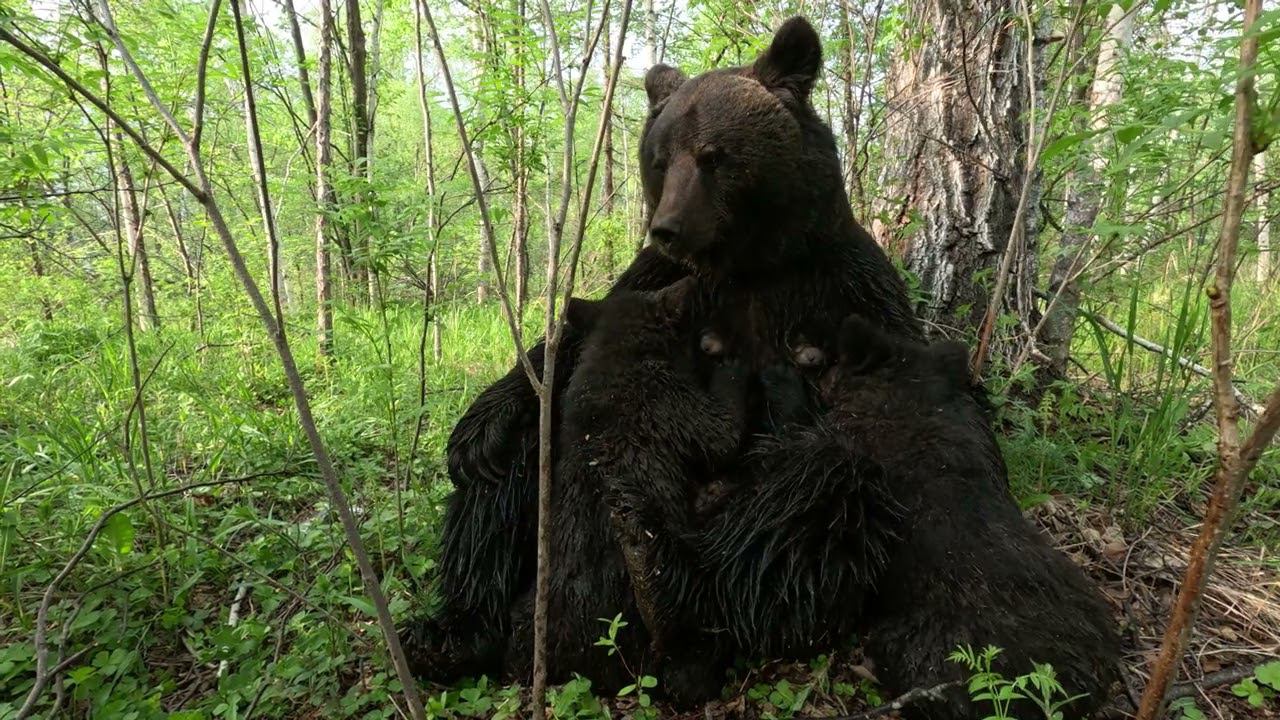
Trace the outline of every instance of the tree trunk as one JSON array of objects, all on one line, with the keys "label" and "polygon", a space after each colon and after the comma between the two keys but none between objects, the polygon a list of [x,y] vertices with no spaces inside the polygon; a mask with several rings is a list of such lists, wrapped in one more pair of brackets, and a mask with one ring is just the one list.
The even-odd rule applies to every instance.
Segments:
[{"label": "tree trunk", "polygon": [[[1257,263],[1255,267],[1255,279],[1258,284],[1265,287],[1271,276],[1271,233],[1272,219],[1270,215],[1270,192],[1258,195]],[[1255,181],[1258,185],[1263,185],[1266,180],[1266,165],[1265,151],[1255,155],[1253,160]]]},{"label": "tree trunk", "polygon": [[862,195],[861,184],[857,180],[856,159],[859,111],[855,97],[855,82],[854,77],[856,64],[855,35],[847,3],[840,2],[840,21],[847,48],[840,58],[842,94],[842,132],[845,146],[843,173],[845,177],[847,193],[856,206],[865,209],[865,199]]},{"label": "tree trunk", "polygon": [[114,130],[115,159],[120,211],[120,222],[124,225],[128,247],[141,295],[141,312],[138,316],[139,328],[144,331],[160,326],[148,253],[143,232],[143,217],[137,199],[137,190],[132,173],[123,155],[124,144],[122,135]]},{"label": "tree trunk", "polygon": [[[1011,275],[1028,276],[1007,285],[1017,308],[1032,308],[1034,213],[1025,211],[1038,205],[1038,176],[1027,177],[1027,122],[1035,97],[1028,60],[1030,39],[1015,0],[910,0],[907,27],[923,29],[923,38],[890,68],[885,157],[899,159],[886,165],[881,180],[883,201],[872,231],[891,254],[904,259],[926,296],[918,310],[927,324],[950,332],[974,333],[984,319],[1001,256],[1011,236],[1024,240],[1010,266]],[[1030,192],[1016,237],[1015,224],[1025,179]]]},{"label": "tree trunk", "polygon": [[[418,100],[423,129],[428,237],[430,249],[428,259],[428,287],[427,300],[433,307],[438,301],[438,272],[437,268],[438,238],[437,194],[434,155],[434,139],[424,62],[422,35],[422,0],[414,0],[415,62]],[[442,356],[442,342],[439,317],[432,309],[428,308],[432,321],[432,334],[433,356],[438,362]]]},{"label": "tree trunk", "polygon": [[645,58],[646,68],[651,67],[659,62],[657,50],[657,29],[658,19],[653,0],[645,0]]},{"label": "tree trunk", "polygon": [[297,75],[310,129],[314,132],[316,123],[317,113],[306,63],[306,54],[298,17],[293,0],[283,0],[286,17],[288,21],[297,65]]},{"label": "tree trunk", "polygon": [[[476,291],[477,303],[485,303],[488,299],[490,264],[490,260],[487,250],[486,240],[481,233],[478,249]],[[480,144],[477,139],[475,150],[476,168],[480,178],[483,191],[487,196],[490,186],[490,181],[486,166],[481,155]]]},{"label": "tree trunk", "polygon": [[[351,109],[353,126],[351,167],[352,175],[364,175],[367,171],[371,126],[369,114],[369,96],[366,41],[360,13],[359,0],[346,0],[347,47],[351,79],[352,105]],[[369,243],[368,230],[358,226],[352,228],[355,235],[352,242],[352,250],[357,256],[354,263],[354,295],[365,294],[365,299],[372,300],[374,294],[369,291],[372,281],[369,271]]]},{"label": "tree trunk", "polygon": [[[605,216],[611,216],[614,209],[616,189],[614,175],[614,150],[612,134],[612,118],[609,114],[609,109],[602,106],[601,112],[606,114],[604,118],[604,139],[603,154],[601,210]],[[601,46],[603,47],[602,84],[606,84],[611,74],[611,55],[610,19],[607,10],[602,17],[603,31]],[[615,261],[614,234],[611,229],[605,232],[606,275],[611,282],[615,274]]]},{"label": "tree trunk", "polygon": [[[515,265],[515,288],[517,317],[523,318],[529,295],[529,256],[528,247],[529,225],[529,175],[527,125],[528,115],[526,108],[528,100],[525,68],[527,56],[524,36],[517,29],[514,70],[518,106],[513,139],[515,194],[513,200],[513,245]],[[526,0],[516,0],[514,8],[518,25],[523,26],[526,20],[527,7]]]},{"label": "tree trunk", "polygon": [[318,54],[318,66],[316,140],[316,187],[317,209],[315,224],[316,258],[317,336],[318,352],[322,360],[333,355],[332,281],[327,213],[332,206],[333,195],[328,176],[332,162],[330,141],[331,121],[331,47],[334,35],[333,18],[329,0],[320,0],[321,27]]},{"label": "tree trunk", "polygon": [[[1088,158],[1088,164],[1072,173],[1068,180],[1065,227],[1051,272],[1049,292],[1058,296],[1049,308],[1040,332],[1039,339],[1042,351],[1048,359],[1047,371],[1051,377],[1065,377],[1081,293],[1078,279],[1093,241],[1092,228],[1100,209],[1104,188],[1101,176],[1106,167],[1106,157],[1095,149]],[[1099,132],[1108,126],[1108,109],[1118,103],[1123,95],[1122,79],[1116,71],[1120,56],[1130,44],[1136,15],[1117,4],[1111,6],[1107,20],[1107,30],[1099,46],[1096,69],[1088,101],[1088,115],[1091,128]]]},{"label": "tree trunk", "polygon": [[186,291],[189,296],[194,294],[196,282],[195,264],[186,243],[182,228],[183,223],[174,208],[167,194],[161,191],[161,199],[165,206],[167,216],[169,220],[171,229],[174,234],[177,249],[182,263],[186,284]]},{"label": "tree trunk", "polygon": [[32,263],[32,272],[37,281],[40,292],[41,316],[45,321],[53,320],[53,312],[52,305],[45,291],[44,282],[46,275],[42,254],[38,243],[34,237],[30,237],[26,240]]}]

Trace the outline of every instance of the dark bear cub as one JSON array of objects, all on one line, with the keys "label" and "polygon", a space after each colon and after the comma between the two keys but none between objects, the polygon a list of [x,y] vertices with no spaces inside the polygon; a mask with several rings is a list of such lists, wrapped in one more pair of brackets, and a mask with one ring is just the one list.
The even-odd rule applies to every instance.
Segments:
[{"label": "dark bear cub", "polygon": [[[702,487],[738,454],[744,437],[747,396],[746,376],[732,359],[716,359],[702,349],[701,322],[693,317],[695,282],[691,277],[655,293],[624,292],[596,302],[573,299],[568,310],[570,321],[587,333],[574,375],[565,390],[552,513],[548,665],[551,682],[568,681],[575,672],[591,679],[595,692],[612,693],[641,673],[655,673],[653,650],[664,644],[649,631],[670,626],[665,607],[658,607],[648,586],[650,558],[643,543],[619,544],[619,535],[635,537],[642,532],[628,514],[612,512],[607,499],[615,477],[638,477],[668,504],[664,512],[683,517],[692,513]],[[513,612],[514,635],[508,652],[507,673],[523,678],[531,668],[531,592]],[[594,643],[607,630],[601,620],[621,613],[628,624],[616,638],[627,663]]]},{"label": "dark bear cub", "polygon": [[[1009,678],[1033,671],[1033,663],[1051,663],[1068,696],[1083,696],[1066,709],[1067,717],[1084,717],[1101,706],[1114,679],[1119,643],[1108,607],[1090,580],[1024,518],[1008,491],[1006,470],[990,424],[984,397],[969,379],[967,348],[957,343],[921,344],[889,336],[868,322],[852,317],[841,330],[839,363],[822,379],[824,400],[832,407],[828,418],[843,430],[858,451],[889,472],[888,483],[905,512],[899,538],[865,610],[868,654],[875,660],[880,678],[894,693],[967,679],[968,670],[946,659],[958,645],[1002,647],[993,669]],[[980,717],[962,685],[947,692],[945,701],[912,708],[906,716],[939,720]],[[1032,716],[1027,707],[1018,716]]]}]

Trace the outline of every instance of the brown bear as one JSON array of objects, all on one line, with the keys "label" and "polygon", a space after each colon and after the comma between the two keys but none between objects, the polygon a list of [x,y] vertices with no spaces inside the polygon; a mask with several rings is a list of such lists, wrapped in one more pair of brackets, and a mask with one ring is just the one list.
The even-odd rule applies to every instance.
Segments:
[{"label": "brown bear", "polygon": [[[813,109],[809,97],[821,65],[821,46],[816,32],[804,19],[794,17],[779,29],[767,50],[751,65],[714,70],[690,80],[666,65],[653,68],[645,79],[650,108],[641,143],[640,163],[653,243],[639,254],[610,292],[659,289],[690,275],[698,279],[697,302],[703,307],[732,309],[754,342],[750,352],[740,354],[754,374],[789,363],[800,341],[832,354],[841,319],[856,311],[895,336],[920,337],[920,326],[911,311],[904,285],[882,251],[852,217],[833,135]],[[437,607],[433,618],[412,623],[403,640],[417,673],[440,682],[465,674],[497,671],[510,627],[510,605],[532,585],[535,552],[537,399],[518,365],[478,397],[456,426],[448,444],[448,468],[456,489],[448,501],[438,552]],[[557,361],[556,387],[563,389],[573,376],[582,336],[571,331]],[[719,512],[723,537],[752,534],[751,519],[735,520]],[[557,392],[555,428],[564,404],[563,390]],[[542,343],[530,352],[536,366],[541,367]],[[819,478],[828,473],[820,464],[805,464]],[[769,424],[748,416],[749,428]]]}]

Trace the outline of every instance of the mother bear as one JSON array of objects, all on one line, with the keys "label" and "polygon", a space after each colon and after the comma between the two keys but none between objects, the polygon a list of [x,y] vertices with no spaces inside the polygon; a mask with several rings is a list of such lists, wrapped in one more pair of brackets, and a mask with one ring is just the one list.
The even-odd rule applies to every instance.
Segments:
[{"label": "mother bear", "polygon": [[[641,175],[648,208],[651,245],[643,249],[609,292],[658,290],[691,275],[695,277],[701,302],[733,312],[752,343],[748,368],[756,373],[789,362],[797,345],[814,345],[833,356],[841,321],[856,312],[893,335],[918,339],[921,329],[910,308],[903,283],[882,251],[852,216],[833,135],[814,110],[809,98],[821,66],[820,40],[809,22],[795,17],[779,28],[767,50],[751,65],[713,70],[692,79],[663,64],[650,69],[644,81],[649,103],[640,149]],[[513,602],[532,587],[535,569],[537,398],[518,364],[480,395],[456,425],[448,444],[448,471],[456,490],[448,500],[438,557],[438,607],[431,618],[412,623],[402,638],[416,673],[440,682],[464,675],[499,672],[510,628]],[[556,389],[562,392],[574,370],[583,334],[571,326],[557,363]],[[540,341],[529,352],[536,369],[541,367],[544,346]]]}]

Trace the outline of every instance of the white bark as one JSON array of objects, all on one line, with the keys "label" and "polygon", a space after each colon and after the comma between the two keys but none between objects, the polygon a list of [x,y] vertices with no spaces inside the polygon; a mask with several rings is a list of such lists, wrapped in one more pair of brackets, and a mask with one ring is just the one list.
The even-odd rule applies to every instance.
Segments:
[{"label": "white bark", "polygon": [[[1052,300],[1039,337],[1043,352],[1049,358],[1049,370],[1058,376],[1065,375],[1080,297],[1079,278],[1094,240],[1091,230],[1100,209],[1103,190],[1102,176],[1106,169],[1107,157],[1094,148],[1087,166],[1073,173],[1069,179],[1066,204],[1065,227],[1051,273],[1049,290],[1058,297]],[[1136,13],[1114,4],[1109,11],[1106,34],[1099,46],[1095,75],[1089,95],[1089,126],[1096,131],[1105,130],[1109,122],[1109,109],[1121,100],[1123,92],[1122,78],[1117,67],[1121,56],[1131,43]]]},{"label": "white bark", "polygon": [[[1271,241],[1272,219],[1270,215],[1270,192],[1259,195],[1257,199],[1259,214],[1257,237],[1258,258],[1255,268],[1255,279],[1258,284],[1265,286],[1270,279],[1272,266],[1272,246]],[[1266,168],[1265,153],[1261,152],[1253,157],[1253,170],[1256,183],[1260,185],[1266,181]]]}]

